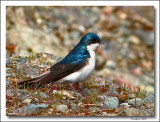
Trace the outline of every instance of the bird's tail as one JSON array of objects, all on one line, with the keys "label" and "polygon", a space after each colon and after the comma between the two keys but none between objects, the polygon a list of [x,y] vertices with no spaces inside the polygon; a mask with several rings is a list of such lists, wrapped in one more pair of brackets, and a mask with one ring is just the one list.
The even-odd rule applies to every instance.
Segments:
[{"label": "bird's tail", "polygon": [[44,82],[45,78],[46,76],[47,78],[47,76],[50,72],[51,71],[47,71],[47,72],[32,79],[24,81],[19,82],[18,84],[18,88],[22,89],[25,88],[38,89],[36,88],[42,87],[45,85],[43,84],[47,82]]}]

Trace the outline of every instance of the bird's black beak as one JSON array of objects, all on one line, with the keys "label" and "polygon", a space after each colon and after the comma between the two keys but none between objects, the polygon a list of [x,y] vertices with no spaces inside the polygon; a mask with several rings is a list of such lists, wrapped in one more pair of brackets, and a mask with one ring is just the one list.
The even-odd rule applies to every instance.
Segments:
[{"label": "bird's black beak", "polygon": [[102,42],[99,42],[100,45],[104,44],[104,42],[100,41]]}]

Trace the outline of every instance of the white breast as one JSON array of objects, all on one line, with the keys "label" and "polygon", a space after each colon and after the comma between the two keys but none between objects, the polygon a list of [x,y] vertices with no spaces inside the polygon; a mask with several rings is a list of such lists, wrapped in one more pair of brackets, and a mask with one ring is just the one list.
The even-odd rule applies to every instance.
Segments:
[{"label": "white breast", "polygon": [[67,76],[55,82],[57,83],[61,83],[65,81],[75,82],[79,82],[84,80],[91,74],[95,67],[95,52],[93,50],[89,50],[90,56],[89,60],[88,58],[88,62],[87,66],[86,66],[82,69]]}]

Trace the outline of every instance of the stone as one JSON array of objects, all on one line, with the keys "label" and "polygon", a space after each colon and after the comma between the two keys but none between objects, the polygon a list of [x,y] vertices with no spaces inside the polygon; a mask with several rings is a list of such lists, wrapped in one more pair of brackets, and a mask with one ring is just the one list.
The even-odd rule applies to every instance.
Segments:
[{"label": "stone", "polygon": [[34,104],[30,104],[26,106],[24,106],[21,108],[19,108],[14,111],[13,110],[13,114],[19,115],[23,114],[21,115],[34,114],[40,112],[40,110],[41,110],[48,107],[48,105],[47,104],[43,105],[45,104],[40,104],[36,105]]},{"label": "stone", "polygon": [[154,93],[154,87],[151,85],[149,85],[145,87],[146,91],[150,93]]},{"label": "stone", "polygon": [[[144,104],[144,101],[142,99],[138,98],[134,98],[128,101],[129,106],[130,105],[134,105],[134,107],[136,103],[136,106],[140,106]],[[135,101],[136,101],[136,102],[135,103]]]},{"label": "stone", "polygon": [[99,71],[98,70],[97,76],[101,77],[105,77],[111,74],[111,73],[110,69],[106,68],[103,69]]},{"label": "stone", "polygon": [[149,32],[138,29],[136,31],[135,29],[135,34],[141,38],[146,44],[148,46],[154,46],[154,32]]},{"label": "stone", "polygon": [[99,97],[101,101],[106,101],[109,97],[105,95],[100,95]]},{"label": "stone", "polygon": [[104,102],[105,108],[109,109],[113,109],[118,107],[119,105],[119,101],[117,97],[112,97],[108,99]]},{"label": "stone", "polygon": [[131,93],[130,95],[129,93],[129,98],[131,99],[135,98],[135,94]]},{"label": "stone", "polygon": [[154,95],[149,95],[144,98],[144,103],[149,104],[155,103],[154,102]]},{"label": "stone", "polygon": [[152,116],[152,112],[151,111],[153,110],[147,109],[143,110],[135,108],[127,108],[125,111],[127,116]]},{"label": "stone", "polygon": [[127,103],[121,103],[120,106],[124,106],[129,107],[132,106]]},{"label": "stone", "polygon": [[28,98],[24,100],[23,103],[25,103],[29,105],[31,102],[33,100]]},{"label": "stone", "polygon": [[25,55],[21,53],[18,55],[25,56],[28,52],[27,53],[27,49],[33,47],[33,45],[35,45],[34,48],[32,48],[33,52],[36,53],[43,52],[54,53],[55,55],[64,56],[67,54],[67,50],[61,46],[60,41],[52,32],[47,32],[43,30],[35,29],[28,26],[22,26],[18,24],[19,25],[16,25],[7,31],[7,36],[9,41],[10,40],[16,45],[16,49],[21,48],[21,51],[25,53],[26,53]]},{"label": "stone", "polygon": [[138,44],[136,45],[140,44],[140,40],[137,36],[133,35],[132,34],[129,38],[130,40],[133,44]]},{"label": "stone", "polygon": [[110,60],[108,60],[106,66],[108,67],[106,68],[115,69],[116,67],[116,66],[115,62],[114,62]]},{"label": "stone", "polygon": [[40,108],[48,108],[49,105],[44,103],[42,104],[38,104],[37,107]]},{"label": "stone", "polygon": [[107,112],[102,112],[103,117],[104,116],[107,116]]},{"label": "stone", "polygon": [[98,70],[103,69],[105,66],[106,62],[104,58],[102,56],[98,55],[96,57],[96,62],[95,69]]},{"label": "stone", "polygon": [[19,99],[21,101],[23,101],[28,98],[26,95],[22,95],[20,92]]},{"label": "stone", "polygon": [[39,95],[43,98],[47,98],[48,97],[46,93],[42,92],[41,91]]},{"label": "stone", "polygon": [[69,110],[68,109],[67,105],[58,105],[57,107],[57,111],[59,111],[64,113]]},{"label": "stone", "polygon": [[117,91],[113,89],[109,89],[107,93],[107,94],[118,95],[118,92]]},{"label": "stone", "polygon": [[136,108],[127,108],[125,111],[128,117],[129,116],[139,116],[139,110]]}]

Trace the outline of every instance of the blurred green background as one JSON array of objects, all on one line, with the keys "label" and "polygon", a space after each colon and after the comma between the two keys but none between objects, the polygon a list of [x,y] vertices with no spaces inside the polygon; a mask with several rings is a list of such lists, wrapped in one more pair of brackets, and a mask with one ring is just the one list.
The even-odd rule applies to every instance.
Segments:
[{"label": "blurred green background", "polygon": [[100,77],[106,79],[113,79],[117,76],[127,82],[145,89],[152,92],[154,91],[154,7],[144,6],[134,7],[136,6],[124,7],[107,6],[95,7],[97,6],[92,7],[88,6],[82,7],[78,6],[70,7],[37,6],[20,6],[7,6],[6,9],[6,31],[7,29],[6,38],[6,43],[7,55],[11,56],[16,55],[24,56],[28,56],[28,51],[32,50],[34,54],[42,52],[49,53],[59,57],[64,57],[79,41],[81,37],[85,34],[89,32],[96,33],[101,39],[105,44],[97,49],[96,69],[94,73],[97,77]]}]

